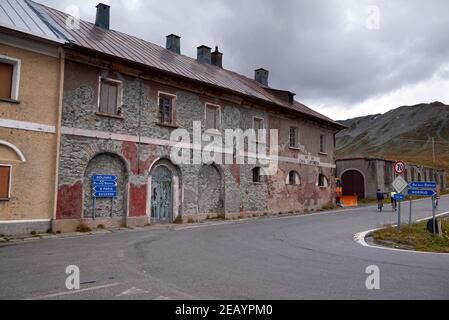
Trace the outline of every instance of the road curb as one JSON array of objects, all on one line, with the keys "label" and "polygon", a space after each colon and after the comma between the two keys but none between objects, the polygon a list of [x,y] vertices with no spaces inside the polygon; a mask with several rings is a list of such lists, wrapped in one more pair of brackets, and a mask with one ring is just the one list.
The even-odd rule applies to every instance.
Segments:
[{"label": "road curb", "polygon": [[[444,253],[428,252],[411,250],[392,248],[376,245],[371,245],[366,242],[366,238],[375,232],[380,230],[387,229],[384,227],[382,228],[378,228],[357,233],[353,236],[353,240],[357,243],[364,247],[375,249],[379,249],[386,250],[401,252],[419,254],[445,255],[449,256],[449,253]],[[432,216],[424,218],[414,221],[416,222],[420,222],[432,219]],[[437,218],[443,216],[448,215],[449,211],[436,215]],[[398,225],[393,225],[394,227]]]}]

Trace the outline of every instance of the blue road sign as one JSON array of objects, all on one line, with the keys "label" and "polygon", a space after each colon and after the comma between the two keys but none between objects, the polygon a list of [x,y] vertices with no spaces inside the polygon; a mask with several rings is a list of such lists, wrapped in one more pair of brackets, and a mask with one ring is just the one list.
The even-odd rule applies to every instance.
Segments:
[{"label": "blue road sign", "polygon": [[94,192],[93,195],[96,198],[116,198],[117,196],[117,192]]},{"label": "blue road sign", "polygon": [[93,189],[93,197],[98,198],[117,198],[117,176],[111,175],[95,175],[92,177]]},{"label": "blue road sign", "polygon": [[436,192],[432,190],[427,190],[413,189],[409,189],[408,192],[409,195],[412,196],[420,196],[431,197],[436,195]]},{"label": "blue road sign", "polygon": [[405,196],[402,194],[395,194],[394,196],[394,200],[399,201],[405,201]]},{"label": "blue road sign", "polygon": [[94,175],[92,179],[94,180],[92,181],[117,181],[117,176],[109,175]]},{"label": "blue road sign", "polygon": [[96,192],[112,192],[116,193],[117,191],[117,187],[113,186],[115,187],[103,186],[97,186],[93,188],[93,191]]},{"label": "blue road sign", "polygon": [[117,182],[115,181],[104,181],[94,180],[93,182],[93,186],[95,187],[99,186],[108,187],[117,187]]},{"label": "blue road sign", "polygon": [[409,184],[409,188],[420,189],[436,189],[437,187],[437,183],[435,182],[412,182]]}]

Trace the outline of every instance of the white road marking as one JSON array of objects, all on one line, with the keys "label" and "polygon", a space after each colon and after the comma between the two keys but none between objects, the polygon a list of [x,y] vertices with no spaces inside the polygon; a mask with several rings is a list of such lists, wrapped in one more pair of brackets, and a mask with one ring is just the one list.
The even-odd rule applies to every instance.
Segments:
[{"label": "white road marking", "polygon": [[[364,247],[368,247],[369,248],[386,250],[402,252],[413,253],[424,254],[445,255],[449,255],[449,253],[440,253],[430,252],[418,251],[401,249],[378,246],[368,244],[365,239],[366,239],[367,235],[368,235],[376,231],[384,229],[385,228],[378,228],[370,230],[361,232],[360,232],[354,235],[353,240]],[[416,221],[416,222],[420,222],[432,219],[433,215],[429,217],[424,218],[417,220]],[[437,218],[443,216],[448,215],[449,211],[447,212],[436,215]],[[398,225],[394,225],[392,226],[396,226]]]},{"label": "white road marking", "polygon": [[147,294],[149,292],[135,287],[129,288],[131,289],[126,290],[120,294],[116,295],[116,297],[130,296],[133,295]]},{"label": "white road marking", "polygon": [[84,292],[92,291],[109,288],[117,286],[121,284],[122,283],[114,283],[110,284],[99,286],[82,289],[78,290],[68,291],[57,293],[41,296],[32,298],[29,300],[40,300],[52,298],[69,295],[76,294]]}]

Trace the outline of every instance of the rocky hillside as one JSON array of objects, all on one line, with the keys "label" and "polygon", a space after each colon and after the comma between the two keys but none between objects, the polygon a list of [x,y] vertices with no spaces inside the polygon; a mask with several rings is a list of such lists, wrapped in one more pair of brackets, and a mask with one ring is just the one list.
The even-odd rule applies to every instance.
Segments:
[{"label": "rocky hillside", "polygon": [[[341,158],[365,156],[376,156],[393,160],[399,159],[418,164],[440,167],[449,169],[449,106],[439,102],[400,107],[385,114],[378,114],[341,121],[348,129],[341,131],[337,136],[337,158]],[[434,164],[432,153],[432,136],[435,140],[435,150],[436,160]]]}]

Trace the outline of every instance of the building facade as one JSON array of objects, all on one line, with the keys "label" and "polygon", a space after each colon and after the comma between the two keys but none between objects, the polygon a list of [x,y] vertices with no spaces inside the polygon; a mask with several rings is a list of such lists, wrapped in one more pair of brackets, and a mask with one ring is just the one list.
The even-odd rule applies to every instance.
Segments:
[{"label": "building facade", "polygon": [[7,13],[0,15],[0,234],[6,235],[35,232],[46,232],[51,226],[51,221],[54,216],[56,199],[55,188],[57,169],[57,156],[59,112],[63,61],[59,48],[62,42],[40,19],[26,1],[2,2],[0,4],[0,11]]},{"label": "building facade", "polygon": [[[197,221],[218,216],[232,218],[240,216],[284,213],[318,209],[334,202],[335,192],[334,135],[342,126],[295,101],[291,92],[273,89],[268,86],[268,70],[256,69],[254,80],[223,69],[223,54],[204,46],[198,47],[197,60],[180,54],[180,37],[173,35],[168,36],[166,49],[109,29],[109,7],[101,4],[97,7],[97,19],[95,24],[81,21],[79,30],[66,30],[74,40],[69,46],[65,46],[65,66],[57,207],[53,230],[71,231],[81,222],[94,226],[139,226],[151,223],[181,221]],[[275,147],[270,145],[271,130],[277,130],[279,137],[279,155],[278,168],[269,177],[263,174],[266,164],[233,163],[223,164],[225,153],[217,153],[212,161],[195,162],[195,151],[198,146],[194,141],[183,147],[192,163],[174,163],[172,156],[173,147],[176,143],[172,136],[176,129],[184,129],[192,140],[196,133],[201,135],[207,130],[213,130],[215,135],[225,137],[225,129],[264,129],[268,131],[266,141],[260,140],[258,144],[267,144],[270,151]],[[94,193],[99,190],[95,178],[99,176],[107,176],[115,180],[110,185],[116,194],[108,198],[95,197]],[[42,7],[62,29],[67,15],[50,8]],[[195,129],[195,123],[200,123],[199,130]]]},{"label": "building facade", "polygon": [[[353,158],[351,159],[339,159],[336,161],[337,167],[337,177],[342,180],[343,195],[348,196],[358,195],[360,199],[370,198],[375,199],[378,188],[384,192],[389,192],[393,191],[392,183],[397,176],[394,170],[395,161],[375,158]],[[446,190],[446,174],[444,170],[410,164],[406,164],[406,169],[403,176],[407,182],[412,182],[416,181],[423,182],[436,182],[441,190]]]}]

